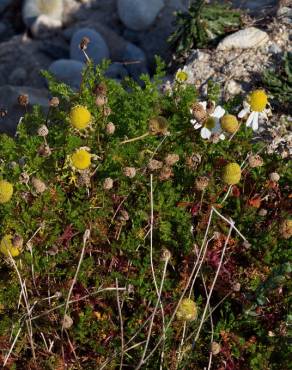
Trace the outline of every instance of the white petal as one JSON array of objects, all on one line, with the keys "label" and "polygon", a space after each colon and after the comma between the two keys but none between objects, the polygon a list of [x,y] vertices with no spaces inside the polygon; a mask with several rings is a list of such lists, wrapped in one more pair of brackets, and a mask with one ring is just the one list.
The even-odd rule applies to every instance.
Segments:
[{"label": "white petal", "polygon": [[249,127],[252,125],[253,120],[255,113],[256,112],[252,111],[249,116],[246,122],[246,126]]},{"label": "white petal", "polygon": [[207,101],[203,101],[205,102],[199,102],[202,106],[204,109],[205,111],[207,106]]},{"label": "white petal", "polygon": [[204,127],[202,128],[200,133],[202,138],[205,139],[209,139],[211,136],[211,132],[208,128]]},{"label": "white petal", "polygon": [[225,138],[225,135],[224,134],[220,134],[219,138],[222,140],[226,139]]},{"label": "white petal", "polygon": [[192,125],[193,124],[194,129],[198,129],[202,127],[202,125],[194,119],[192,120],[191,121]]},{"label": "white petal", "polygon": [[244,109],[241,110],[238,115],[239,118],[243,118],[245,115],[249,113],[249,110],[244,108]]},{"label": "white petal", "polygon": [[252,127],[253,131],[254,131],[258,130],[258,126],[259,112],[253,112],[255,113],[253,117],[252,123]]},{"label": "white petal", "polygon": [[211,116],[218,118],[220,118],[224,115],[225,111],[221,106],[217,106],[214,111],[212,115]]}]

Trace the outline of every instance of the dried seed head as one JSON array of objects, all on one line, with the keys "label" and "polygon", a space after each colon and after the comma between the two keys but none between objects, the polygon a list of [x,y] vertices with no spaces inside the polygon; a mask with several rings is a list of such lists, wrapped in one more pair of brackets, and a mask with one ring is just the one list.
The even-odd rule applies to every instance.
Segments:
[{"label": "dried seed head", "polygon": [[23,184],[28,184],[28,183],[30,179],[30,177],[27,172],[22,172],[19,177],[19,182]]},{"label": "dried seed head", "polygon": [[280,232],[281,236],[285,239],[289,239],[292,235],[292,219],[288,220],[286,220],[281,224],[280,228]]},{"label": "dried seed head", "polygon": [[259,167],[261,167],[263,164],[263,159],[258,155],[251,155],[248,159],[248,160],[250,167],[254,168]]},{"label": "dried seed head", "polygon": [[216,342],[212,342],[211,345],[211,351],[213,355],[215,355],[219,354],[221,350],[221,346],[220,344]]},{"label": "dried seed head", "polygon": [[86,169],[87,170],[80,171],[80,172],[77,179],[77,186],[80,187],[87,186],[85,187],[90,187],[91,185],[91,180],[90,182],[91,176],[90,171]]},{"label": "dried seed head", "polygon": [[104,181],[103,185],[103,189],[105,190],[109,190],[113,188],[113,179],[109,178],[106,178]]},{"label": "dried seed head", "polygon": [[200,154],[199,153],[195,153],[188,157],[186,159],[186,165],[191,169],[196,169],[199,165],[201,162],[202,158]]},{"label": "dried seed head", "polygon": [[44,124],[40,126],[37,131],[38,136],[45,137],[48,135],[49,131],[46,125],[44,125]]},{"label": "dried seed head", "polygon": [[163,167],[163,162],[153,159],[151,160],[150,160],[147,167],[148,167],[148,169],[152,171],[160,169]]},{"label": "dried seed head", "polygon": [[241,284],[238,282],[234,284],[232,288],[234,292],[239,292],[241,288]]},{"label": "dried seed head", "polygon": [[22,236],[18,235],[15,235],[12,240],[12,245],[17,248],[20,249],[22,249],[23,245],[23,240]]},{"label": "dried seed head", "polygon": [[130,217],[129,216],[128,212],[125,210],[121,210],[119,214],[118,219],[121,221],[128,221]]},{"label": "dried seed head", "polygon": [[24,106],[24,107],[28,105],[29,101],[29,96],[26,94],[22,94],[18,96],[18,101],[19,105]]},{"label": "dried seed head", "polygon": [[215,102],[210,100],[208,102],[207,100],[206,111],[209,115],[213,113],[214,113],[215,107]]},{"label": "dried seed head", "polygon": [[265,209],[263,208],[259,210],[258,214],[263,217],[267,215],[268,211]]},{"label": "dried seed head", "polygon": [[58,107],[59,105],[59,98],[57,97],[52,97],[49,102],[50,107]]},{"label": "dried seed head", "polygon": [[98,94],[100,95],[97,95],[95,102],[98,107],[102,107],[106,104],[108,99],[106,99],[108,98],[104,95]]},{"label": "dried seed head", "polygon": [[274,172],[270,174],[269,177],[271,181],[278,182],[280,179],[280,175],[276,172]]},{"label": "dried seed head", "polygon": [[107,87],[105,83],[102,82],[100,83],[95,87],[94,91],[95,95],[102,95],[106,96],[107,92]]},{"label": "dried seed head", "polygon": [[168,154],[165,159],[165,161],[166,165],[171,167],[172,166],[180,160],[179,155],[175,154]]},{"label": "dried seed head", "polygon": [[34,177],[35,178],[32,178],[31,182],[33,186],[37,193],[43,193],[47,188],[46,184],[42,181],[41,180]]},{"label": "dried seed head", "polygon": [[136,169],[133,167],[125,167],[123,170],[124,175],[127,177],[131,178],[135,177],[136,173]]},{"label": "dried seed head", "polygon": [[201,191],[205,190],[207,187],[209,183],[209,178],[205,176],[200,177],[196,178],[195,182],[195,186],[196,190]]},{"label": "dried seed head", "polygon": [[200,103],[194,103],[191,107],[191,112],[194,118],[200,123],[204,122],[207,118],[207,113],[204,108]]},{"label": "dried seed head", "polygon": [[169,179],[169,178],[173,176],[173,173],[172,168],[168,167],[169,166],[164,166],[161,170],[160,174],[159,175],[159,180],[161,181],[165,181]]},{"label": "dried seed head", "polygon": [[69,315],[65,314],[62,322],[62,325],[64,329],[69,329],[71,328],[73,324],[73,320],[72,319]]},{"label": "dried seed head", "polygon": [[172,256],[171,252],[166,248],[163,248],[162,253],[161,260],[165,262],[170,260]]},{"label": "dried seed head", "polygon": [[163,135],[167,134],[168,122],[166,118],[162,116],[158,116],[151,119],[150,118],[149,125],[149,133],[152,135],[156,135],[163,134]]},{"label": "dried seed head", "polygon": [[108,117],[112,112],[111,108],[107,106],[103,108],[103,113],[104,117]]},{"label": "dried seed head", "polygon": [[116,128],[114,124],[111,122],[109,122],[106,126],[106,130],[107,134],[111,135],[114,134]]},{"label": "dried seed head", "polygon": [[43,157],[49,157],[51,154],[52,153],[50,148],[47,144],[43,144],[39,147],[38,152],[38,154]]},{"label": "dried seed head", "polygon": [[0,108],[0,118],[3,118],[7,116],[8,112],[8,110],[3,108]]},{"label": "dried seed head", "polygon": [[87,37],[83,37],[79,45],[79,48],[82,50],[86,50],[89,43],[90,43],[90,39]]}]

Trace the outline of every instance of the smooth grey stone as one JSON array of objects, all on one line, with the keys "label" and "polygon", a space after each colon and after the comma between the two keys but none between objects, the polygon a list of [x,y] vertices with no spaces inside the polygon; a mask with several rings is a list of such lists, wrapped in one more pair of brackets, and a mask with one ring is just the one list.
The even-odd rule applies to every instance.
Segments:
[{"label": "smooth grey stone", "polygon": [[32,105],[36,104],[41,106],[45,111],[48,107],[49,103],[49,93],[47,89],[41,89],[25,86],[16,86],[4,85],[0,86],[1,106],[2,108],[7,109],[8,112],[6,116],[0,119],[0,132],[9,134],[10,135],[14,135],[18,124],[20,119],[24,114],[24,107],[21,107],[18,103],[18,96],[22,94],[27,94],[29,97],[29,102],[28,109],[30,110]]},{"label": "smooth grey stone", "polygon": [[117,4],[118,8],[118,13],[120,18],[126,27],[137,31],[144,30],[150,27],[163,7],[164,7],[164,2],[161,0],[118,0]]},{"label": "smooth grey stone", "polygon": [[6,9],[12,2],[12,0],[0,0],[0,13]]},{"label": "smooth grey stone", "polygon": [[[146,56],[143,50],[131,43],[128,43],[124,51],[122,60],[123,58],[124,65],[127,70],[132,77],[136,80],[139,80],[140,75],[143,74],[148,73],[148,70],[146,64]],[[130,63],[133,62],[135,63]]]},{"label": "smooth grey stone", "polygon": [[67,59],[61,59],[54,62],[50,65],[49,70],[57,79],[67,84],[73,88],[79,89],[81,82],[81,74],[85,66],[85,64],[79,61]]},{"label": "smooth grey stone", "polygon": [[86,50],[87,55],[93,60],[95,64],[99,64],[103,59],[109,59],[109,55],[110,55],[108,47],[102,36],[94,30],[89,28],[82,28],[75,32],[71,40],[70,47],[70,55],[71,59],[77,60],[82,62],[86,62],[86,59],[82,51],[79,46],[81,41],[84,37],[88,37],[90,40]]},{"label": "smooth grey stone", "polygon": [[109,67],[105,73],[105,76],[108,78],[119,80],[123,80],[124,78],[128,76],[128,72],[126,68],[123,67],[123,65],[116,63],[112,63]]},{"label": "smooth grey stone", "polygon": [[249,27],[242,30],[236,32],[226,37],[221,41],[217,47],[218,50],[229,50],[234,48],[242,49],[257,48],[267,43],[269,39],[269,37],[267,33],[255,27]]}]

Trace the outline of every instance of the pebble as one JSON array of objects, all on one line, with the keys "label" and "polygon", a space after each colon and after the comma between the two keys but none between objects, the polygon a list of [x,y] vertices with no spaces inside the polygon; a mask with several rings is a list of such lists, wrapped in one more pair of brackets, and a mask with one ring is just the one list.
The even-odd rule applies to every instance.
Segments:
[{"label": "pebble", "polygon": [[144,30],[149,28],[155,20],[157,16],[164,6],[163,0],[118,0],[117,4],[118,8],[118,13],[121,20],[127,28],[138,31]]},{"label": "pebble", "polygon": [[251,27],[238,31],[226,37],[221,41],[217,47],[218,50],[229,50],[234,48],[242,49],[257,48],[265,44],[269,39],[269,37],[267,33],[257,28],[253,27]]},{"label": "pebble", "polygon": [[277,12],[277,17],[281,19],[281,21],[287,24],[292,24],[292,7],[280,7],[278,11]]},{"label": "pebble", "polygon": [[117,63],[112,63],[109,67],[105,73],[105,76],[108,78],[115,79],[119,81],[123,80],[127,75],[128,77],[128,72],[126,68],[122,65]]},{"label": "pebble", "polygon": [[139,80],[139,78],[142,73],[148,73],[148,71],[146,65],[146,56],[143,50],[131,43],[128,43],[125,49],[123,54],[122,61],[127,62],[138,62],[136,63],[130,64],[132,63],[126,64],[125,63],[125,67],[129,73],[135,80]]},{"label": "pebble", "polygon": [[233,80],[229,80],[231,81],[227,82],[226,87],[227,91],[232,95],[236,95],[242,92],[242,88],[241,88],[240,84]]},{"label": "pebble", "polygon": [[16,67],[12,72],[9,77],[9,83],[12,85],[20,85],[24,84],[27,78],[27,73],[25,69],[21,67]]},{"label": "pebble", "polygon": [[85,65],[85,64],[79,61],[66,59],[59,59],[51,64],[49,68],[49,71],[59,80],[67,84],[73,88],[79,89],[81,82],[81,73]]},{"label": "pebble", "polygon": [[12,0],[0,0],[0,13],[4,11],[12,2]]},{"label": "pebble", "polygon": [[29,27],[33,25],[39,16],[44,15],[48,18],[46,22],[49,23],[50,19],[54,23],[58,22],[60,24],[62,23],[63,5],[63,0],[46,0],[48,1],[40,0],[25,0],[22,10],[22,15],[24,23]]},{"label": "pebble", "polygon": [[109,49],[106,43],[103,38],[99,33],[92,29],[88,28],[83,28],[78,30],[73,34],[70,45],[70,58],[85,63],[86,59],[82,51],[79,47],[80,42],[84,37],[88,37],[90,40],[86,50],[87,55],[93,60],[95,64],[99,64],[103,59],[109,59]]}]

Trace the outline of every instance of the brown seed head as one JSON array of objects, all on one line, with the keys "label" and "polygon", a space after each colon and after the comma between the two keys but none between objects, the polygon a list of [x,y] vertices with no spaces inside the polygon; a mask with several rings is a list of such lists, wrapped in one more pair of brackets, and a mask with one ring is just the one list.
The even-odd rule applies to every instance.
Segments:
[{"label": "brown seed head", "polygon": [[47,188],[46,184],[41,180],[34,177],[35,178],[32,178],[31,182],[33,186],[37,193],[43,193]]},{"label": "brown seed head", "polygon": [[83,37],[79,45],[79,48],[82,50],[86,50],[89,43],[90,43],[90,39],[87,37]]},{"label": "brown seed head", "polygon": [[154,171],[162,168],[163,166],[163,162],[153,159],[149,161],[148,166],[147,166],[149,170]]},{"label": "brown seed head", "polygon": [[164,166],[161,170],[160,174],[159,175],[159,180],[161,181],[165,181],[169,179],[169,178],[173,176],[173,173],[172,168],[168,167],[169,166]]},{"label": "brown seed head", "polygon": [[186,165],[191,169],[196,169],[199,165],[201,162],[202,157],[201,156],[199,153],[193,153],[191,156],[186,158]]},{"label": "brown seed head", "polygon": [[196,190],[201,191],[205,190],[207,187],[209,183],[209,178],[205,176],[201,176],[203,177],[198,177],[195,181],[195,186]]},{"label": "brown seed head", "polygon": [[28,105],[29,101],[29,96],[26,94],[22,94],[18,96],[18,101],[19,105],[24,106],[24,107]]},{"label": "brown seed head", "polygon": [[200,103],[194,103],[191,107],[191,111],[193,116],[199,123],[203,123],[207,118],[208,117],[207,113],[204,108]]},{"label": "brown seed head", "polygon": [[38,152],[38,154],[43,157],[48,157],[50,156],[52,152],[50,148],[47,144],[43,144],[39,147]]},{"label": "brown seed head", "polygon": [[125,167],[123,170],[124,175],[127,177],[131,178],[135,177],[136,173],[136,169],[133,167]]},{"label": "brown seed head", "polygon": [[180,160],[179,155],[175,154],[168,154],[165,159],[165,161],[166,165],[171,167],[172,166]]},{"label": "brown seed head", "polygon": [[52,97],[49,102],[50,107],[58,107],[59,105],[59,98],[57,97]]},{"label": "brown seed head", "polygon": [[38,128],[37,132],[38,136],[45,137],[48,135],[49,131],[46,125],[42,125]]},{"label": "brown seed head", "polygon": [[248,159],[248,160],[250,167],[254,168],[259,167],[261,167],[263,164],[263,159],[258,155],[251,155]]},{"label": "brown seed head", "polygon": [[115,125],[111,122],[109,122],[106,126],[106,131],[108,135],[110,135],[114,134],[115,130]]},{"label": "brown seed head", "polygon": [[95,87],[94,91],[95,95],[107,95],[107,87],[105,83],[102,82],[100,83]]},{"label": "brown seed head", "polygon": [[98,96],[97,94],[96,100],[95,102],[98,107],[103,107],[107,102],[107,97],[104,95],[99,94]]},{"label": "brown seed head", "polygon": [[113,179],[109,178],[106,178],[104,181],[103,185],[103,189],[105,190],[109,190],[113,188]]}]

